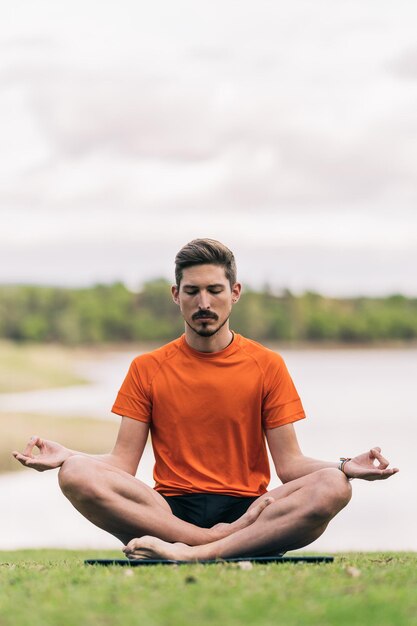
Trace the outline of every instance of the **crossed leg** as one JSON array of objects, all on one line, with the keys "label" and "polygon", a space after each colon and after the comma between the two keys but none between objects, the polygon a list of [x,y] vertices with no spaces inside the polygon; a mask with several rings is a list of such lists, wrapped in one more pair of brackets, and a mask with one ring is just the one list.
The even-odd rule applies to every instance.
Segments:
[{"label": "crossed leg", "polygon": [[253,523],[219,540],[201,545],[185,545],[186,542],[172,543],[150,536],[133,539],[124,549],[125,554],[132,559],[162,558],[180,560],[198,560],[257,555],[280,552],[303,547],[315,540],[323,533],[331,519],[346,506],[351,497],[351,486],[343,473],[336,469],[326,468],[285,484],[260,497],[251,507],[256,507],[268,497],[273,497],[274,501],[262,511]]},{"label": "crossed leg", "polygon": [[65,461],[59,472],[59,484],[64,494],[81,514],[94,524],[112,534],[125,544],[135,538],[150,534],[167,542],[179,542],[190,545],[206,544],[223,538],[253,523],[260,513],[272,502],[272,498],[264,498],[258,503],[254,502],[246,513],[239,519],[231,524],[219,524],[210,529],[202,528],[186,522],[173,515],[167,502],[162,496],[149,486],[122,470],[98,460],[81,455],[74,455]]}]

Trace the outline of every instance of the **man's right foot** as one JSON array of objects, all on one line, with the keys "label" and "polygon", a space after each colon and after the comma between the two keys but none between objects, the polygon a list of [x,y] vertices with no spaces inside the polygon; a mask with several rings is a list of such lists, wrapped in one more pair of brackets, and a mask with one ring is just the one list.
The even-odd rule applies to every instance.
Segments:
[{"label": "man's right foot", "polygon": [[273,502],[275,498],[267,497],[252,507],[237,520],[231,523],[220,523],[212,527],[209,531],[212,536],[212,542],[230,535],[254,523],[265,508]]}]

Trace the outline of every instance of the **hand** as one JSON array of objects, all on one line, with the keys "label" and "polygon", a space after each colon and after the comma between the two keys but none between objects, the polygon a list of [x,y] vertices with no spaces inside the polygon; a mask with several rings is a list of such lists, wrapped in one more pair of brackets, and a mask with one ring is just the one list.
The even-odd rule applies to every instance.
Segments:
[{"label": "hand", "polygon": [[[23,453],[14,450],[12,454],[22,465],[33,468],[38,471],[43,471],[60,467],[67,458],[71,455],[71,451],[60,444],[52,441],[42,439],[37,436],[32,436],[29,441]],[[35,447],[39,449],[39,454],[35,456],[32,453]]]},{"label": "hand", "polygon": [[[358,478],[370,481],[377,480],[386,479],[400,471],[398,468],[388,468],[390,462],[384,458],[381,453],[381,448],[375,447],[370,450],[370,451],[357,456],[348,461],[344,465],[343,470],[348,478]],[[373,463],[377,461],[376,465]]]}]

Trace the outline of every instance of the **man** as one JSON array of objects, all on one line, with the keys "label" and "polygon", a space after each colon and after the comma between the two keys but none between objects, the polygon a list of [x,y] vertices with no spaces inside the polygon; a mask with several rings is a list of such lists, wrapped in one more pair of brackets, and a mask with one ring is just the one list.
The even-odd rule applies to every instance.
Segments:
[{"label": "man", "polygon": [[[351,500],[350,478],[361,478],[367,480],[385,479],[396,473],[377,447],[352,459],[343,459],[339,462],[325,462],[303,456],[292,424],[305,416],[301,402],[283,361],[279,355],[250,340],[232,332],[229,327],[229,316],[241,293],[241,285],[237,282],[234,256],[226,246],[215,240],[197,239],[182,248],[176,258],[176,283],[172,288],[172,295],[185,320],[185,335],[161,348],[135,358],[111,410],[123,418],[112,453],[95,456],[72,451],[57,443],[32,437],[23,453],[13,452],[18,461],[39,471],[60,467],[59,484],[64,494],[84,517],[123,541],[125,554],[131,559],[164,558],[190,560],[275,553],[306,546],[321,535],[330,521]],[[134,478],[150,431],[155,455],[154,489]],[[268,493],[269,471],[266,442],[282,485]],[[38,456],[31,455],[35,445],[40,451]]]}]

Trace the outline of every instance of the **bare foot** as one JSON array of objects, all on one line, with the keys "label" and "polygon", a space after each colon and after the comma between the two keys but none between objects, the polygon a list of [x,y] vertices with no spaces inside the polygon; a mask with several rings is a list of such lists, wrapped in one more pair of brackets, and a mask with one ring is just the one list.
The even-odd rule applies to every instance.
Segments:
[{"label": "bare foot", "polygon": [[[136,560],[156,559],[183,560],[188,561],[197,560],[195,553],[196,548],[180,542],[172,543],[167,542],[155,537],[149,536],[132,539],[122,550],[129,559]],[[225,537],[252,524],[256,521],[263,510],[275,500],[271,497],[267,497],[255,505],[236,521],[230,524],[224,523],[217,524],[209,530],[212,539],[209,543]],[[208,554],[202,557],[200,553],[200,558],[208,558]]]},{"label": "bare foot", "polygon": [[263,510],[274,501],[274,497],[267,497],[252,507],[243,515],[239,519],[232,523],[220,523],[214,526],[209,530],[213,537],[212,542],[230,535],[252,524],[256,521]]},{"label": "bare foot", "polygon": [[142,536],[144,537],[132,539],[123,549],[123,551],[127,557],[132,560],[164,559],[175,560],[197,560],[192,556],[193,550],[189,545],[181,543],[169,543],[155,537],[149,536]]}]

